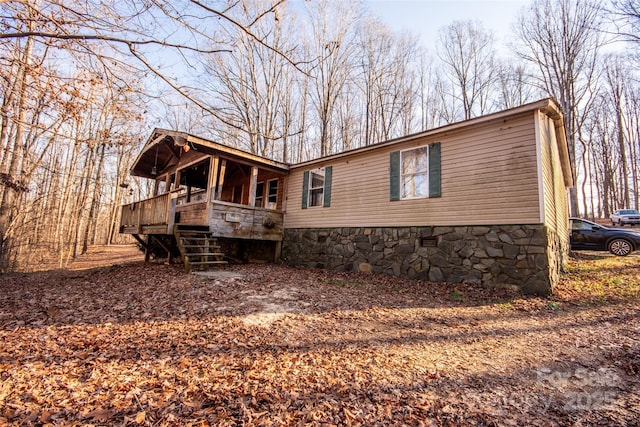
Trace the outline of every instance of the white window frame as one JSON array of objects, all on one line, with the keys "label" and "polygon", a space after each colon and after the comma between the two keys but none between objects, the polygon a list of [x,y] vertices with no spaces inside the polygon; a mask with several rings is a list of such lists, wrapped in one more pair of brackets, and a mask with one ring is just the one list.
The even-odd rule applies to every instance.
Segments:
[{"label": "white window frame", "polygon": [[[265,207],[271,209],[275,209],[277,205],[278,195],[279,179],[275,178],[276,179],[271,179],[267,181],[267,184],[265,190]],[[272,187],[275,182],[275,194],[271,194]],[[273,202],[272,200],[273,197]]]},{"label": "white window frame", "polygon": [[[323,167],[318,169],[310,170],[309,173],[308,191],[307,206],[308,208],[312,208],[323,207],[324,203],[325,172],[325,168]],[[313,178],[314,174],[322,177],[322,184],[319,186],[313,187]],[[314,190],[320,190],[319,195],[320,193],[319,202],[317,205],[312,203],[314,202],[313,193]]]},{"label": "white window frame", "polygon": [[[400,200],[429,198],[429,174],[430,170],[429,157],[429,146],[427,145],[404,150],[400,151]],[[405,173],[404,166],[405,153],[414,152],[412,151],[425,150],[426,170],[417,170]],[[427,175],[424,184],[423,182],[424,187],[423,191],[424,195],[416,195],[415,178],[419,175]],[[405,179],[412,177],[411,181],[414,185],[413,191],[409,195],[405,195]]]},{"label": "white window frame", "polygon": [[[264,203],[265,187],[265,181],[261,181],[256,183],[256,192],[254,206],[257,207],[263,207]],[[263,190],[261,195],[258,194],[258,188],[259,188],[262,183],[262,188]]]}]

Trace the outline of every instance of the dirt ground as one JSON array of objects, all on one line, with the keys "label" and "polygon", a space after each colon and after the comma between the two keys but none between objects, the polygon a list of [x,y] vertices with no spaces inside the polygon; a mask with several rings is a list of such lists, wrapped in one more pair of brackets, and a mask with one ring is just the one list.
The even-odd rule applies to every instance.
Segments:
[{"label": "dirt ground", "polygon": [[31,425],[264,426],[487,425],[640,425],[640,257],[615,258],[604,254],[581,254],[571,265],[554,297],[528,298],[508,290],[414,281],[388,276],[295,269],[269,264],[232,266],[218,274],[186,275],[179,265],[144,264],[137,253],[98,248],[67,270],[0,276],[0,425]]}]

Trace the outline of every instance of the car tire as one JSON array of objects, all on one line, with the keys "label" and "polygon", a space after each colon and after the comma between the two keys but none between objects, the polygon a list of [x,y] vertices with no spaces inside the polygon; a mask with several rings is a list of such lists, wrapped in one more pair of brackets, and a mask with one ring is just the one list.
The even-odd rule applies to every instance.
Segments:
[{"label": "car tire", "polygon": [[619,238],[616,238],[610,242],[608,247],[610,252],[614,255],[619,256],[626,256],[633,251],[633,247],[631,243],[627,240]]}]

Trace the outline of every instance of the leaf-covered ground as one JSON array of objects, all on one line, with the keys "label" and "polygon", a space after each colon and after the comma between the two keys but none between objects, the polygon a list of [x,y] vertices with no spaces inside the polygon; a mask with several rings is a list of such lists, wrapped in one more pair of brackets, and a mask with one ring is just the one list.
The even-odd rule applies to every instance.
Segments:
[{"label": "leaf-covered ground", "polygon": [[[91,260],[67,270],[0,276],[0,425],[144,425],[149,426],[412,425],[640,425],[640,257],[617,258],[595,253],[573,261],[555,296],[548,298],[527,298],[508,290],[412,281],[386,276],[294,269],[272,264],[231,266],[221,274],[208,277],[186,275],[179,266],[138,262],[90,269]],[[103,266],[113,254],[105,253],[97,255]]]}]

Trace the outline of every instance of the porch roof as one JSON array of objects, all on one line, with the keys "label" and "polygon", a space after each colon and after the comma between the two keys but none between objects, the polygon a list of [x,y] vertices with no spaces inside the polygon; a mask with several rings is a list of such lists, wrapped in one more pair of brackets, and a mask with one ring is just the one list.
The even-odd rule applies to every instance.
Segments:
[{"label": "porch roof", "polygon": [[261,157],[257,155],[183,132],[173,131],[159,128],[155,128],[145,144],[143,149],[136,159],[131,170],[131,175],[154,179],[164,170],[169,167],[177,164],[182,154],[192,149],[202,151],[208,154],[215,154],[244,163],[251,164],[278,171],[285,172],[289,170],[290,165]]}]

